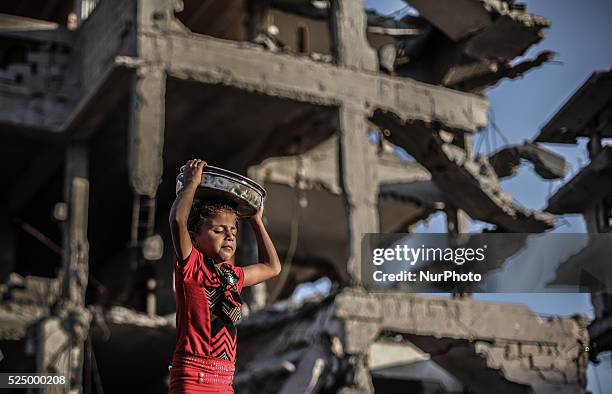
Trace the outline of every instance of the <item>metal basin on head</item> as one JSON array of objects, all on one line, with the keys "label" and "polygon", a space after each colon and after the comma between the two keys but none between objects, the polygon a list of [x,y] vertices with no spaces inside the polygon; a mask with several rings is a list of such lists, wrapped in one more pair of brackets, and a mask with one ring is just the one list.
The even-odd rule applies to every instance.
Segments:
[{"label": "metal basin on head", "polygon": [[[223,199],[231,201],[236,205],[239,217],[249,217],[255,215],[259,209],[266,195],[265,189],[260,185],[254,181],[244,176],[222,168],[211,166],[206,166],[203,171],[202,181],[196,192],[196,198],[203,199]],[[176,182],[176,193],[178,196],[184,185],[184,173],[185,166],[182,166]]]}]

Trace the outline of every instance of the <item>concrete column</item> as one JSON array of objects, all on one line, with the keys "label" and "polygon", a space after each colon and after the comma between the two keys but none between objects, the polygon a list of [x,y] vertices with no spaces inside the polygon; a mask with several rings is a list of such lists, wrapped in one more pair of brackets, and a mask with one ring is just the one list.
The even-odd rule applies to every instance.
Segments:
[{"label": "concrete column", "polygon": [[131,102],[129,133],[129,154],[128,161],[130,185],[137,194],[155,197],[163,172],[163,161],[162,157],[163,151],[165,112],[165,90],[166,80],[164,71],[159,67],[150,67],[144,66],[137,69],[133,82]]},{"label": "concrete column", "polygon": [[[88,260],[89,246],[87,238],[89,186],[88,175],[88,153],[84,143],[76,142],[68,146],[65,157],[65,165],[64,198],[68,206],[68,219],[63,225],[63,264],[60,278],[62,293],[53,316],[41,321],[38,326],[38,338],[37,369],[42,372],[53,371],[69,377],[69,393],[82,393],[82,373],[84,341],[88,334],[90,318],[90,314],[85,308],[85,296],[89,273]],[[43,392],[51,392],[51,389],[43,389]]]},{"label": "concrete column", "polygon": [[136,46],[137,56],[146,64],[137,68],[131,85],[129,136],[128,165],[130,185],[134,191],[136,200],[141,196],[155,197],[163,172],[163,147],[165,123],[165,100],[166,78],[158,51],[159,41],[157,34],[161,31],[172,30],[176,22],[173,13],[180,5],[176,2],[170,2],[163,0],[138,0],[136,4],[137,14],[137,33]]},{"label": "concrete column", "polygon": [[379,232],[378,195],[377,161],[376,146],[369,141],[368,136],[369,127],[365,110],[351,103],[345,103],[339,110],[339,158],[340,180],[344,195],[348,226],[349,238],[349,256],[347,266],[347,270],[351,283],[355,285],[361,285],[361,243],[363,234]]},{"label": "concrete column", "polygon": [[341,66],[367,71],[378,71],[378,58],[375,51],[369,44],[366,36],[367,22],[367,18],[364,12],[363,0],[332,0],[331,7],[331,15],[332,35],[334,42],[334,51],[337,63]]},{"label": "concrete column", "polygon": [[64,198],[68,205],[68,218],[64,225],[63,232],[64,247],[63,264],[63,276],[62,291],[63,295],[76,305],[83,306],[88,276],[88,253],[89,247],[87,237],[88,215],[89,182],[88,177],[88,152],[84,144],[76,143],[68,147],[66,153]]},{"label": "concrete column", "polygon": [[67,181],[66,185],[70,187],[68,229],[70,238],[67,258],[68,268],[68,292],[71,308],[71,313],[65,317],[72,326],[71,356],[70,375],[74,377],[71,387],[70,393],[82,393],[82,379],[84,344],[89,328],[89,315],[85,307],[85,296],[88,283],[89,267],[88,268],[89,246],[87,237],[89,192],[88,167],[88,153],[84,145],[80,144],[67,148],[66,171]]}]

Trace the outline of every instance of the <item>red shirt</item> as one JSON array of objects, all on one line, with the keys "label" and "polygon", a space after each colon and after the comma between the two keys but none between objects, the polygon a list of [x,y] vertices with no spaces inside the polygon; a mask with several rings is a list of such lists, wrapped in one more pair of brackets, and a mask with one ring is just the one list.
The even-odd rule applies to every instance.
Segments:
[{"label": "red shirt", "polygon": [[[223,295],[224,287],[214,267],[212,260],[206,261],[204,255],[197,248],[193,247],[184,267],[176,259],[174,265],[175,279],[177,340],[174,354],[190,354],[201,356],[219,358],[235,362],[236,348],[236,327],[229,319],[222,318],[221,313],[217,307]],[[236,287],[239,294],[241,294],[244,280],[244,273],[242,268],[231,264],[223,263],[229,266],[238,278]]]}]

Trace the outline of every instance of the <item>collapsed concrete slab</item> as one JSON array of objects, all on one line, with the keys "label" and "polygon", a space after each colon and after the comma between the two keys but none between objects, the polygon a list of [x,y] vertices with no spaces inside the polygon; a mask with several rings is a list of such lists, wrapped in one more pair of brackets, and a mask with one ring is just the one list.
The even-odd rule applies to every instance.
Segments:
[{"label": "collapsed concrete slab", "polygon": [[513,202],[511,197],[501,190],[498,177],[486,158],[482,157],[470,159],[465,150],[444,140],[440,132],[421,122],[404,122],[392,114],[377,109],[371,120],[381,128],[389,132],[388,139],[408,152],[431,172],[433,180],[439,189],[443,191],[448,199],[465,211],[473,218],[495,224],[508,231],[529,233],[534,232],[542,232],[554,227],[554,217],[547,213],[528,210]]},{"label": "collapsed concrete slab", "polygon": [[[467,42],[465,49],[468,54],[478,58],[489,58],[510,59],[523,54],[529,47],[538,42],[543,38],[542,30],[551,25],[545,18],[525,12],[524,8],[514,2],[502,0],[488,0],[484,1],[472,0],[430,2],[422,0],[410,0],[409,3],[415,7],[422,15],[455,41],[466,40]],[[504,45],[497,46],[489,44],[504,41]],[[456,18],[458,14],[462,14],[462,18]]]},{"label": "collapsed concrete slab", "polygon": [[535,172],[544,179],[557,179],[565,177],[568,170],[566,160],[561,156],[534,143],[526,142],[521,145],[516,145],[504,147],[498,151],[489,156],[488,160],[499,178],[511,177],[516,174],[522,159],[529,161],[533,164]]},{"label": "collapsed concrete slab", "polygon": [[555,53],[548,51],[543,51],[534,58],[526,60],[514,65],[508,62],[497,62],[489,60],[483,60],[473,63],[468,63],[464,65],[459,65],[451,68],[442,81],[445,86],[471,92],[483,92],[498,84],[505,79],[515,79],[523,77],[528,71],[537,68],[554,59]]}]

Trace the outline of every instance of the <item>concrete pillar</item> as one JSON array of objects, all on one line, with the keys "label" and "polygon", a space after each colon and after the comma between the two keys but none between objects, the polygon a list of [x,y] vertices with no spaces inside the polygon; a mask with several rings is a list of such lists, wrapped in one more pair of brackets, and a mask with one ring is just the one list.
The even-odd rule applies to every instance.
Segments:
[{"label": "concrete pillar", "polygon": [[163,172],[163,151],[165,112],[165,87],[166,83],[165,72],[158,66],[150,67],[144,66],[138,68],[134,77],[132,89],[129,132],[129,153],[128,161],[130,185],[137,194],[155,197]]},{"label": "concrete pillar", "polygon": [[341,185],[344,194],[349,236],[349,256],[347,266],[347,271],[352,284],[361,285],[361,243],[364,233],[379,233],[378,194],[377,159],[376,146],[369,141],[368,136],[369,126],[364,108],[351,103],[345,103],[339,110],[339,164]]},{"label": "concrete pillar", "polygon": [[77,143],[69,146],[66,153],[64,198],[68,205],[68,220],[64,223],[63,234],[64,245],[62,294],[76,305],[83,306],[88,276],[88,255],[89,247],[87,237],[89,188],[88,171],[88,152],[84,144]]},{"label": "concrete pillar", "polygon": [[[376,147],[368,139],[369,124],[365,103],[359,102],[344,102],[339,109],[339,159],[340,181],[345,201],[349,236],[347,270],[352,285],[361,285],[361,246],[362,238],[365,233],[379,233],[378,196],[377,158]],[[366,38],[366,27],[367,23],[362,0],[332,0],[332,30],[334,41],[334,52],[339,66],[366,71],[378,71],[378,60],[375,52],[369,45]],[[349,387],[343,388],[340,392],[344,394],[369,394],[374,392],[367,366],[367,360],[361,357],[356,359],[355,378]]]},{"label": "concrete pillar", "polygon": [[[90,315],[85,306],[85,296],[89,273],[88,260],[89,246],[87,238],[89,192],[88,169],[88,152],[84,143],[74,142],[67,147],[65,158],[64,198],[68,206],[68,219],[63,225],[63,265],[60,273],[61,297],[53,316],[41,321],[38,326],[38,338],[37,369],[41,372],[53,371],[70,377],[69,393],[82,393],[82,373],[84,342],[89,329]],[[43,389],[43,392],[50,392],[55,389]]]},{"label": "concrete pillar", "polygon": [[[130,259],[133,266],[145,271],[146,278],[142,290],[145,294],[144,302],[147,313],[155,314],[156,310],[155,289],[148,286],[157,282],[152,267],[143,267],[140,252],[145,239],[153,235],[155,226],[157,188],[161,182],[163,171],[163,147],[165,124],[165,99],[166,77],[165,73],[159,65],[137,67],[132,84],[129,133],[129,140],[128,163],[130,185],[134,192],[132,212],[131,245],[132,251]],[[150,52],[148,45],[139,47],[145,54]],[[151,43],[146,39],[142,39],[143,43]],[[141,15],[140,20],[145,17]]]},{"label": "concrete pillar", "polygon": [[367,18],[364,12],[363,0],[332,0],[331,5],[331,15],[332,35],[334,43],[334,51],[337,63],[341,66],[354,69],[368,71],[378,71],[378,58],[375,51],[368,43],[366,34],[367,24]]}]

